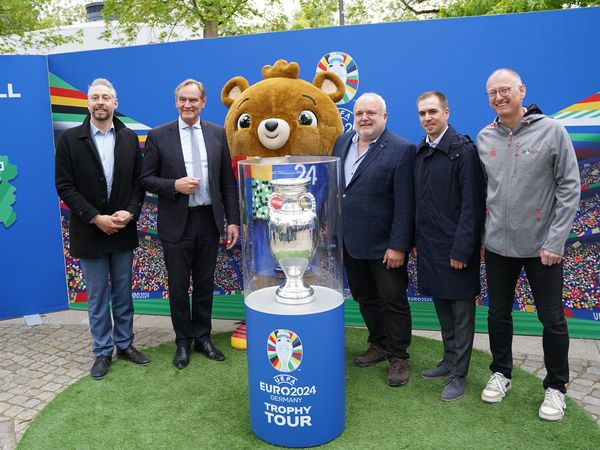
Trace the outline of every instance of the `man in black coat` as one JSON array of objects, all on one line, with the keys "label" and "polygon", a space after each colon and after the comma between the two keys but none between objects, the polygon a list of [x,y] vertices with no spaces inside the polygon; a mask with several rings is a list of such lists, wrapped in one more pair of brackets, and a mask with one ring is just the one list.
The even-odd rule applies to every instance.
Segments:
[{"label": "man in black coat", "polygon": [[[88,104],[89,114],[81,125],[65,131],[60,135],[56,146],[55,169],[56,188],[60,197],[70,210],[70,252],[73,257],[79,258],[87,288],[89,322],[93,343],[92,348],[96,358],[91,369],[91,376],[95,379],[103,378],[109,370],[113,351],[116,345],[118,356],[138,364],[148,364],[149,360],[133,346],[133,306],[131,291],[133,249],[139,246],[135,221],[139,216],[145,192],[138,183],[142,160],[137,135],[113,115],[118,103],[114,86],[106,79],[95,79],[88,90]],[[112,307],[113,327],[110,303]]]},{"label": "man in black coat", "polygon": [[[219,240],[226,218],[227,249],[232,248],[238,238],[240,218],[236,185],[224,128],[200,119],[199,115],[206,102],[204,86],[196,80],[189,79],[182,82],[175,90],[176,107],[179,111],[179,119],[153,129],[148,134],[141,178],[142,185],[149,191],[158,194],[158,234],[161,239],[168,276],[171,316],[176,338],[177,351],[172,363],[181,370],[189,364],[191,343],[195,340],[195,350],[216,361],[223,361],[226,357],[212,343],[210,339],[214,278]],[[190,275],[192,279],[192,299],[191,310],[189,299]]]},{"label": "man in black coat", "polygon": [[415,162],[416,240],[419,290],[424,294],[432,296],[440,324],[444,349],[443,360],[435,367],[421,372],[424,378],[431,379],[450,375],[440,397],[445,401],[456,400],[464,395],[466,380],[473,343],[475,319],[475,297],[480,293],[480,237],[484,216],[484,188],[482,171],[476,147],[472,141],[448,125],[449,111],[447,99],[443,93],[429,90],[418,97],[417,104],[420,122],[426,133],[417,150]]},{"label": "man in black coat", "polygon": [[365,93],[357,99],[354,109],[354,131],[346,133],[338,138],[332,154],[341,158],[343,190],[342,207],[342,220],[344,251],[344,264],[353,298],[359,303],[361,313],[369,332],[367,351],[355,358],[352,363],[360,367],[367,367],[389,358],[388,385],[393,386],[403,386],[409,381],[408,351],[412,330],[410,309],[407,297],[407,254],[412,247],[414,211],[413,182],[413,166],[415,146],[405,139],[390,132],[386,129],[387,117],[385,100],[375,93]]}]

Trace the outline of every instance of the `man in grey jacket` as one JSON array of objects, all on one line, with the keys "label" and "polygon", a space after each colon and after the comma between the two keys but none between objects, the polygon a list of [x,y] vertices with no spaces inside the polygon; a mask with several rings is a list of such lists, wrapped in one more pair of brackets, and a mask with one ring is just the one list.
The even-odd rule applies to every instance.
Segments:
[{"label": "man in grey jacket", "polygon": [[578,204],[580,193],[579,171],[574,150],[567,132],[559,123],[543,114],[536,105],[522,107],[526,89],[518,73],[508,69],[498,69],[488,79],[486,87],[490,106],[498,115],[494,121],[479,132],[477,144],[487,183],[486,194],[487,214],[483,239],[489,300],[488,323],[490,344],[493,360],[490,366],[492,375],[481,395],[482,400],[487,403],[499,403],[511,387],[513,326],[511,317],[516,285],[520,272],[524,267],[531,288],[539,319],[543,325],[544,360],[547,373],[543,383],[546,392],[544,400],[539,409],[539,418],[547,420],[561,420],[565,409],[564,396],[569,378],[568,357],[569,337],[562,304],[563,273],[562,258],[565,244]]}]

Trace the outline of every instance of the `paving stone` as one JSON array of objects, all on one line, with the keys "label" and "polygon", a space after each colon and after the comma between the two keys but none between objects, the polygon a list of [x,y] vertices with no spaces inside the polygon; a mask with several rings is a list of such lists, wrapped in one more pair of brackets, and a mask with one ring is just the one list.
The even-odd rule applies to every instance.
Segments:
[{"label": "paving stone", "polygon": [[582,400],[587,395],[584,393],[579,391],[573,390],[569,388],[567,392],[567,395],[571,398],[577,400]]},{"label": "paving stone", "polygon": [[583,406],[585,410],[586,411],[596,416],[600,416],[600,406],[597,405],[587,404]]},{"label": "paving stone", "polygon": [[14,405],[22,405],[30,398],[21,394],[10,399],[9,402],[10,403]]},{"label": "paving stone", "polygon": [[15,417],[24,410],[24,408],[20,406],[13,405],[2,413],[4,416],[9,418],[13,418]]},{"label": "paving stone", "polygon": [[14,395],[7,392],[0,392],[0,402],[4,402],[8,400],[14,396]]},{"label": "paving stone", "polygon": [[593,386],[595,383],[592,381],[581,377],[574,380],[574,383],[584,386]]},{"label": "paving stone", "polygon": [[47,391],[54,392],[58,391],[61,387],[60,385],[53,382],[51,382],[41,387],[42,390]]},{"label": "paving stone", "polygon": [[25,421],[30,422],[37,413],[37,410],[27,409],[18,415],[15,419],[17,421]]},{"label": "paving stone", "polygon": [[597,374],[589,371],[589,368],[586,372],[581,375],[582,377],[583,378],[591,381],[595,383],[596,383],[600,382],[600,374]]},{"label": "paving stone", "polygon": [[24,406],[24,407],[29,409],[34,407],[40,403],[40,400],[33,398],[31,399],[30,399],[22,405]]},{"label": "paving stone", "polygon": [[586,396],[583,400],[583,403],[586,404],[594,405],[600,407],[600,398],[598,398],[590,396]]},{"label": "paving stone", "polygon": [[593,366],[588,367],[588,372],[591,373],[595,374],[600,375],[600,367],[591,365]]},{"label": "paving stone", "polygon": [[12,420],[0,420],[0,450],[13,450],[16,448],[15,431],[14,426]]},{"label": "paving stone", "polygon": [[8,403],[4,402],[0,402],[0,414],[3,414],[3,412],[9,409],[12,405]]}]

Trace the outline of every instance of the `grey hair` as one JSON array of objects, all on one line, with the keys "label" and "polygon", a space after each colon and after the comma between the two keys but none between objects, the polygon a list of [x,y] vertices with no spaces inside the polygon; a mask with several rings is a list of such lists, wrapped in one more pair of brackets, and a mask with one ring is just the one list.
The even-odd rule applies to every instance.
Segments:
[{"label": "grey hair", "polygon": [[117,99],[117,96],[116,91],[112,83],[108,80],[104,78],[98,78],[93,80],[90,86],[89,85],[87,96],[89,97],[91,91],[93,87],[100,86],[104,86],[108,88],[115,99]]},{"label": "grey hair", "polygon": [[200,97],[203,101],[205,97],[206,97],[204,85],[199,81],[190,78],[185,80],[179,84],[176,88],[174,93],[175,95],[175,100],[177,100],[179,91],[184,87],[189,85],[193,85],[197,86],[200,92]]},{"label": "grey hair", "polygon": [[387,110],[386,103],[382,96],[376,93],[372,92],[366,92],[359,96],[355,103],[358,103],[361,99],[366,98],[370,98],[374,99],[380,103],[383,109],[384,114]]}]

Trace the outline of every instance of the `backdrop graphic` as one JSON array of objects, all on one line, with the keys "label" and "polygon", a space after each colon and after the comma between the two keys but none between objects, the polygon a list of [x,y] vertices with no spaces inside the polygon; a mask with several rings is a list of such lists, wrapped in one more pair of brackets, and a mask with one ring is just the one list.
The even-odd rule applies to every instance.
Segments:
[{"label": "backdrop graphic", "polygon": [[[567,126],[579,156],[582,179],[582,199],[566,252],[565,308],[569,316],[600,321],[600,283],[599,279],[600,233],[600,85],[597,76],[600,62],[591,56],[592,43],[600,41],[600,7],[564,11],[344,27],[235,37],[54,55],[48,57],[52,111],[55,133],[81,122],[85,113],[85,92],[90,81],[97,77],[105,77],[114,82],[118,93],[121,118],[140,135],[142,145],[148,129],[177,118],[172,89],[183,79],[190,77],[202,80],[208,92],[203,118],[222,124],[228,109],[220,103],[220,91],[229,78],[242,74],[251,84],[261,80],[261,67],[281,58],[300,63],[300,78],[311,80],[318,71],[333,70],[345,80],[346,96],[337,104],[346,129],[351,127],[353,105],[358,95],[375,90],[387,100],[390,129],[417,143],[422,135],[415,108],[416,97],[425,90],[438,89],[449,95],[452,125],[474,138],[479,130],[494,118],[485,95],[485,79],[497,67],[510,67],[520,72],[528,88],[526,101],[537,103],[542,110]],[[146,312],[165,312],[165,277],[160,246],[155,233],[156,200],[147,196],[140,225],[141,247],[136,253],[134,287],[137,308]],[[231,252],[220,251],[215,294],[238,293],[242,287],[238,248]],[[84,288],[76,261],[70,259],[67,251],[67,266],[71,306],[85,299]],[[515,309],[530,311],[534,310],[527,282],[521,280]],[[242,299],[236,299],[231,315],[239,314]],[[424,300],[413,287],[411,293],[414,300]],[[17,160],[19,174],[11,183],[20,181],[22,169]],[[68,219],[68,210],[63,208],[63,223]],[[0,218],[4,213],[4,203],[0,203]],[[0,93],[9,91],[0,84]],[[481,303],[485,304],[485,287]]]},{"label": "backdrop graphic", "polygon": [[0,161],[0,319],[44,312],[67,309],[66,287],[56,197],[54,187],[52,126],[48,93],[47,58],[43,56],[0,56]]}]

